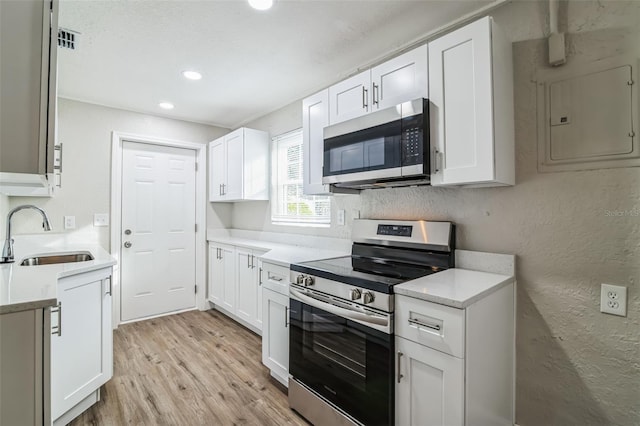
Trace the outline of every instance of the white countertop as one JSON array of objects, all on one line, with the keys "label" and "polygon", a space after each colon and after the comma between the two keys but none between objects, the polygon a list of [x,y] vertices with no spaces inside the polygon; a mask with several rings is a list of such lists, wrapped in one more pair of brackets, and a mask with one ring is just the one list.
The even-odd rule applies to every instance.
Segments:
[{"label": "white countertop", "polygon": [[423,277],[401,284],[396,285],[393,289],[395,293],[436,303],[456,308],[465,308],[489,294],[513,282],[513,276],[455,268],[447,270]]},{"label": "white countertop", "polygon": [[[57,279],[115,265],[116,261],[100,245],[91,244],[68,243],[63,239],[39,238],[34,236],[34,238],[17,239],[14,248],[16,262],[9,264],[0,264],[0,314],[42,308],[55,305],[57,301]],[[92,261],[36,266],[21,266],[20,262],[25,258],[43,254],[63,253],[71,251],[88,251],[95,257]]]},{"label": "white countertop", "polygon": [[288,267],[293,263],[350,255],[350,251],[322,249],[285,244],[261,240],[256,240],[227,236],[208,237],[209,241],[251,249],[268,250],[267,253],[257,257],[265,261],[289,268]]}]

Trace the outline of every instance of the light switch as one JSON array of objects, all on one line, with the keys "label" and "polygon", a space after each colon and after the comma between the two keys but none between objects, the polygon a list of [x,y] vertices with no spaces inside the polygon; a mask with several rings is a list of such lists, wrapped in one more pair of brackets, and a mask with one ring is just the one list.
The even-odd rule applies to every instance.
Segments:
[{"label": "light switch", "polygon": [[75,229],[76,225],[75,218],[75,216],[64,216],[64,229]]}]

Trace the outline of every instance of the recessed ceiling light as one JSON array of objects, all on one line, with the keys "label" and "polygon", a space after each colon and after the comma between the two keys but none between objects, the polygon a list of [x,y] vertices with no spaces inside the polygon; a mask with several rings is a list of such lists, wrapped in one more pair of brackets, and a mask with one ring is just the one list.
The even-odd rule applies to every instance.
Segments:
[{"label": "recessed ceiling light", "polygon": [[249,4],[255,9],[260,10],[267,10],[271,8],[273,4],[273,0],[248,0]]},{"label": "recessed ceiling light", "polygon": [[182,72],[182,75],[186,78],[190,80],[199,80],[202,78],[202,74],[196,71],[188,70]]},{"label": "recessed ceiling light", "polygon": [[170,110],[174,108],[174,106],[172,103],[168,102],[161,102],[158,104],[160,108],[168,110]]}]

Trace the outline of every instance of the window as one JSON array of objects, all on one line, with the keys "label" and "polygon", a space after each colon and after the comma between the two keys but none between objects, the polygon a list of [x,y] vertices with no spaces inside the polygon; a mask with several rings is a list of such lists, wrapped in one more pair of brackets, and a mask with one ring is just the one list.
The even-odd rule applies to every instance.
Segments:
[{"label": "window", "polygon": [[330,200],[328,196],[303,196],[303,141],[302,128],[294,131],[272,138],[272,163],[273,197],[271,201],[272,207],[272,223],[300,225],[311,224],[330,225]]}]

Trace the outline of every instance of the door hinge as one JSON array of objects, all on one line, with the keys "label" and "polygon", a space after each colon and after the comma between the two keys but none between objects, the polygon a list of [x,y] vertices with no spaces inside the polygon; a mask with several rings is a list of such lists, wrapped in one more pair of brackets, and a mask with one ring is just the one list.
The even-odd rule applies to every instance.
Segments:
[{"label": "door hinge", "polygon": [[195,229],[196,234],[198,231],[198,227],[197,222],[194,227]]},{"label": "door hinge", "polygon": [[197,294],[197,290],[198,286],[196,284],[194,287],[194,293]]}]

